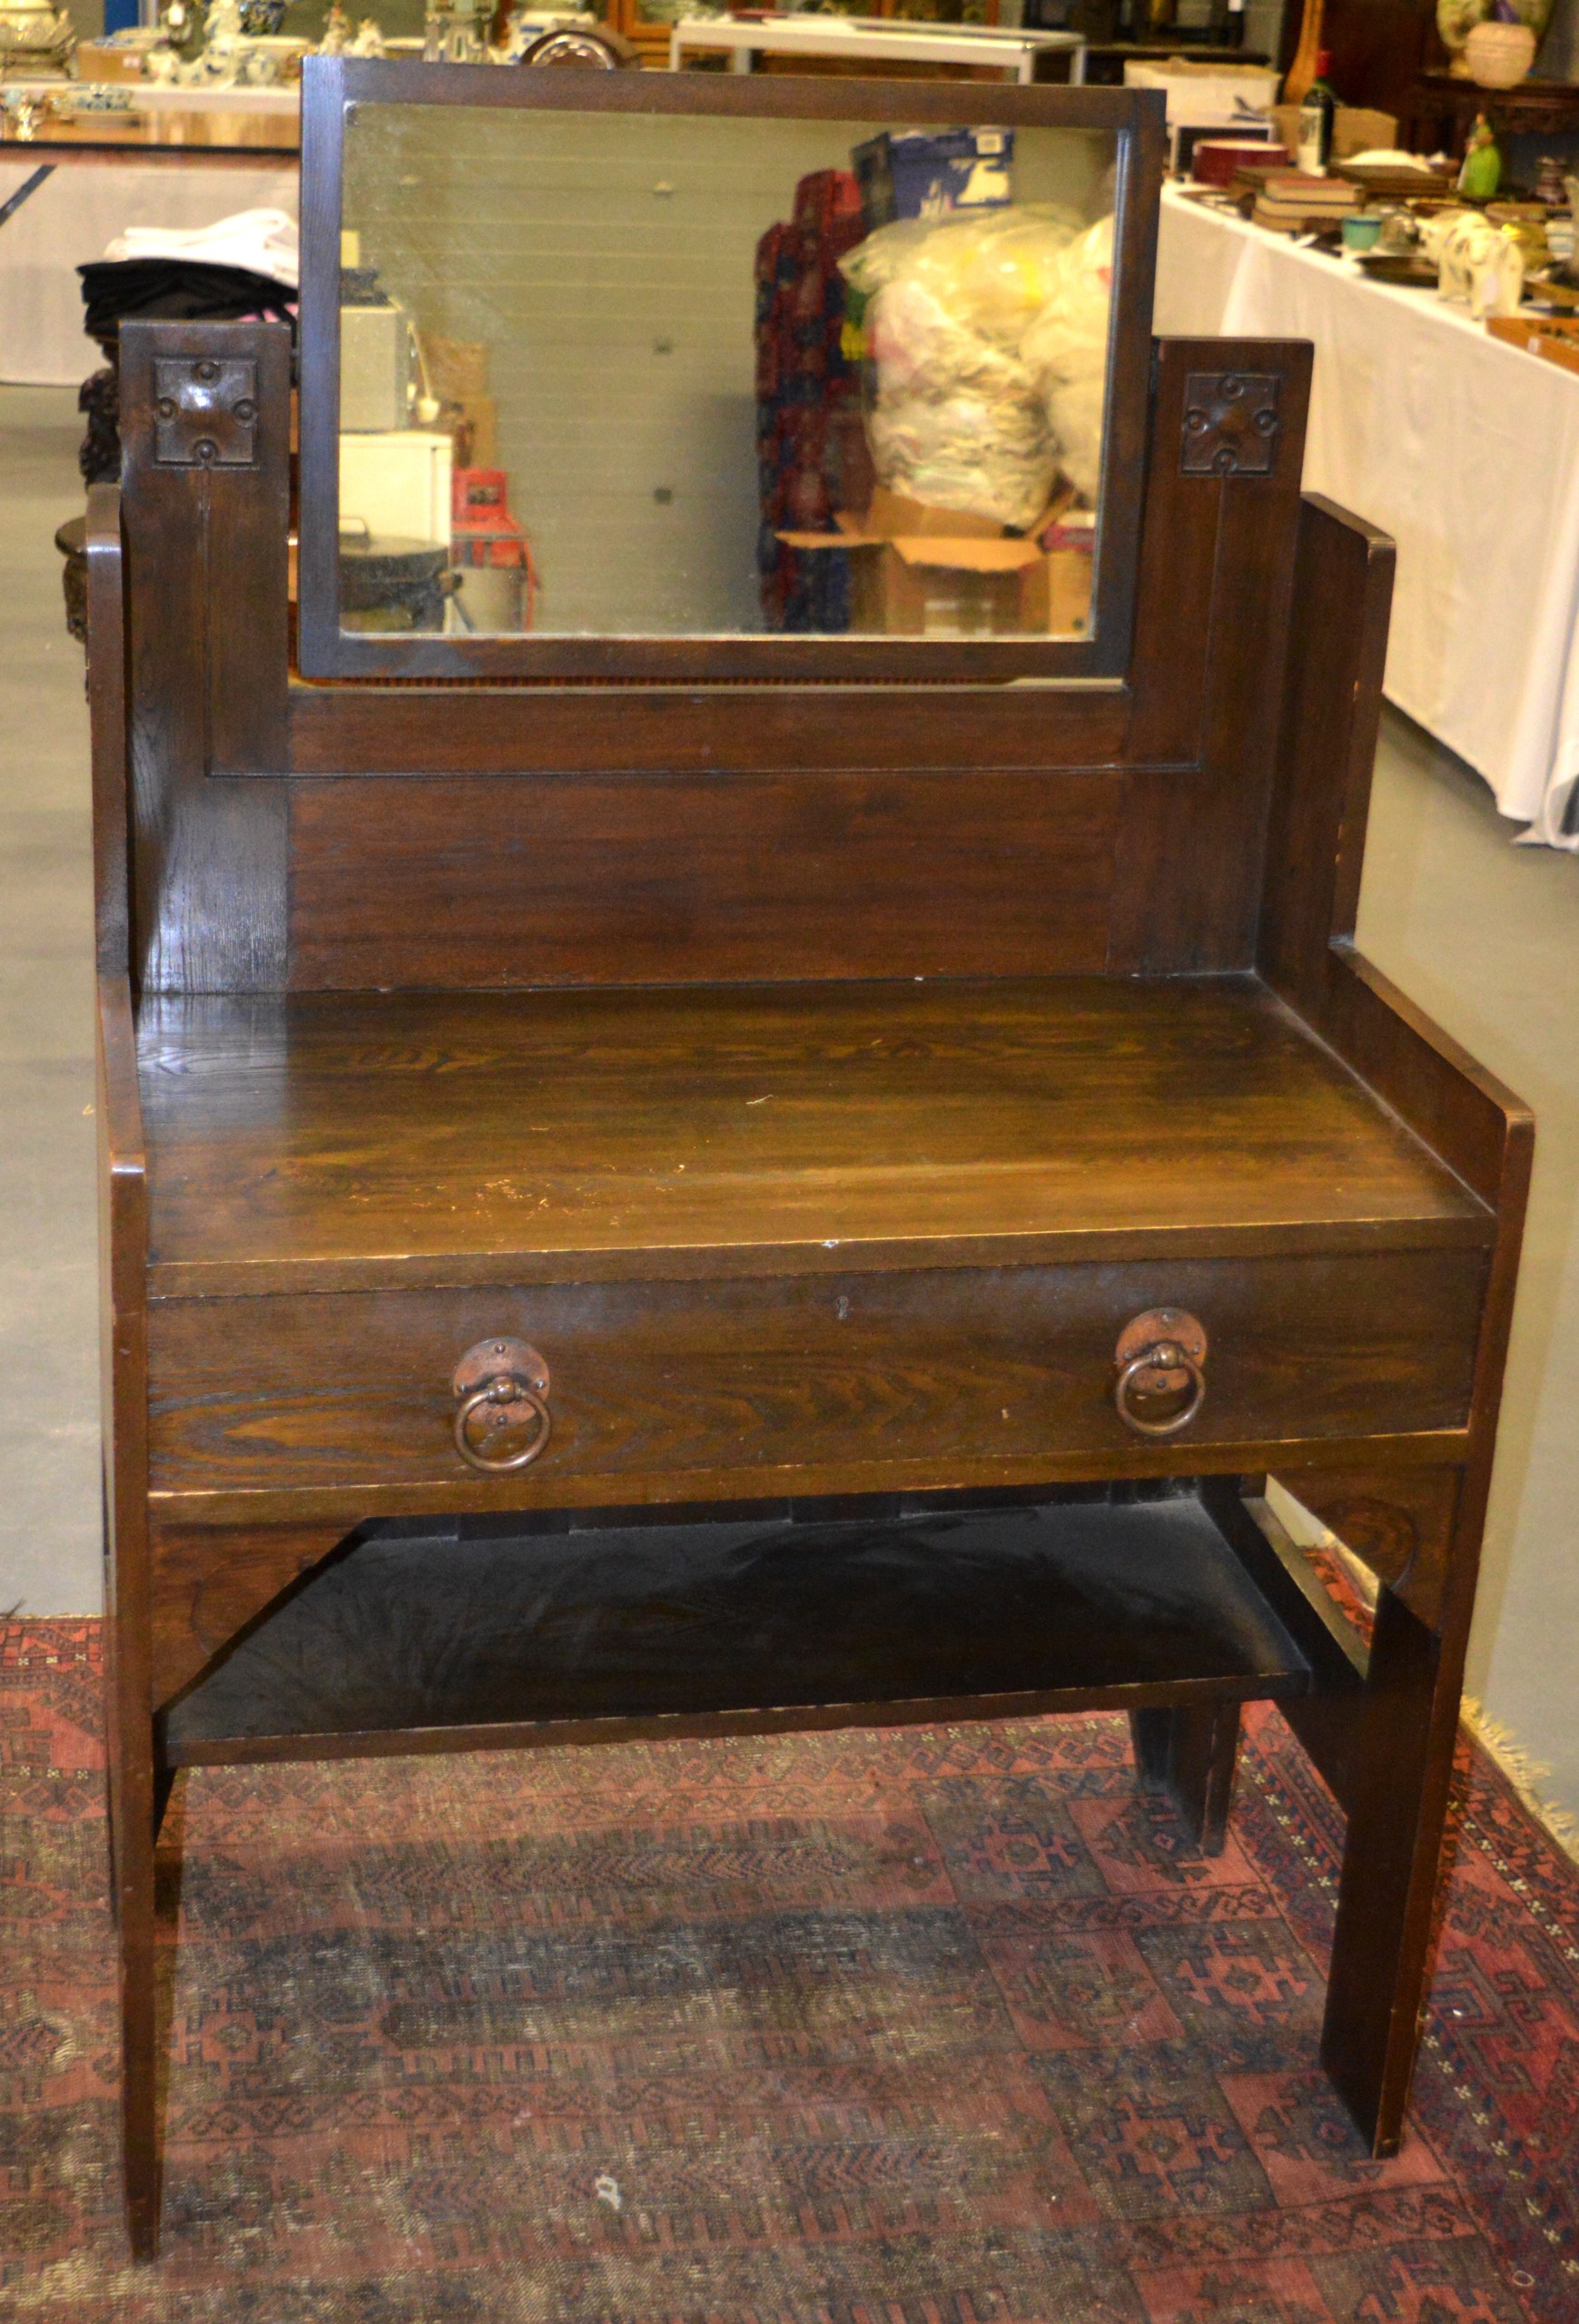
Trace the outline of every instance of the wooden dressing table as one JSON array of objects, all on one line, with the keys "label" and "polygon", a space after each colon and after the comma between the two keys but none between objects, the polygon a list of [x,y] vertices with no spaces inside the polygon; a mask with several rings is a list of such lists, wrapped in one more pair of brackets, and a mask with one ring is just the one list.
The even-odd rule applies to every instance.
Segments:
[{"label": "wooden dressing table", "polygon": [[[130,324],[122,331],[124,472],[92,496],[89,556],[97,880],[113,1835],[123,1988],[127,2197],[136,2250],[153,2247],[159,2208],[153,1857],[158,1818],[183,1765],[1120,1707],[1143,1778],[1170,1787],[1203,1846],[1221,1845],[1240,1705],[1276,1696],[1348,1814],[1322,2059],[1376,2152],[1396,2150],[1410,2074],[1531,1149],[1530,1118],[1353,950],[1392,553],[1358,520],[1299,493],[1308,349],[1226,341],[1148,343],[1160,104],[1124,94],[544,75],[556,92],[518,94],[522,78],[402,66],[309,72],[303,299],[301,663],[286,602],[292,382],[281,325]],[[1097,637],[1046,640],[479,640],[341,634],[333,616],[334,287],[343,104],[483,103],[770,121],[798,115],[1095,124],[1126,145]],[[1382,1584],[1367,1649],[1265,1508],[1269,1472],[1337,1530]]]}]

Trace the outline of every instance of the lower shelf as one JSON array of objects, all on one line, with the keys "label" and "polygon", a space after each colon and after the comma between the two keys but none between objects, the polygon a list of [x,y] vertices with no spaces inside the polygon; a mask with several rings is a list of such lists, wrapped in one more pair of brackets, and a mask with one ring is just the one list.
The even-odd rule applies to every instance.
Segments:
[{"label": "lower shelf", "polygon": [[1310,1688],[1310,1667],[1199,1501],[1174,1498],[1130,1502],[1069,1502],[866,1517],[607,1525],[481,1540],[365,1539],[319,1570],[165,1715],[162,1741],[166,1764],[681,1732],[722,1732],[1297,1695]]}]

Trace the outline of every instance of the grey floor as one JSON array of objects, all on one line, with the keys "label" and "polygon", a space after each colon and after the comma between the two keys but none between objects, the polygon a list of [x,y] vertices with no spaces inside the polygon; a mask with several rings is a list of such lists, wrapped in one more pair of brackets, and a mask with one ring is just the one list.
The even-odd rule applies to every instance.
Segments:
[{"label": "grey floor", "polygon": [[[33,1614],[94,1612],[99,1602],[92,1108],[88,780],[81,656],[63,630],[54,527],[82,505],[74,454],[80,429],[68,391],[0,389],[0,1602]],[[1388,716],[1379,753],[1359,934],[1369,955],[1538,1110],[1537,1162],[1471,1671],[1471,1686],[1526,1750],[1552,1768],[1546,1795],[1579,1812],[1579,856],[1515,847],[1482,783],[1403,720]]]},{"label": "grey floor", "polygon": [[84,506],[74,454],[83,431],[70,390],[0,388],[0,1608],[43,1614],[97,1610],[100,1584],[89,771],[82,652],[64,631],[56,526]]}]

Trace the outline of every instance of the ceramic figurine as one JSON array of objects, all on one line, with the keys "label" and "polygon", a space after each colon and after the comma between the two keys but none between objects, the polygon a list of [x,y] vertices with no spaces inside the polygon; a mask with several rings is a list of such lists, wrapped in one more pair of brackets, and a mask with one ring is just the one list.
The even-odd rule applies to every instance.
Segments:
[{"label": "ceramic figurine", "polygon": [[1502,176],[1502,157],[1487,117],[1477,113],[1457,182],[1457,192],[1466,199],[1478,202],[1494,199]]},{"label": "ceramic figurine", "polygon": [[1525,269],[1525,254],[1515,231],[1495,225],[1476,211],[1448,211],[1428,221],[1421,231],[1426,253],[1438,267],[1438,295],[1446,300],[1468,305],[1475,320],[1515,314],[1522,298]]},{"label": "ceramic figurine", "polygon": [[385,37],[376,19],[366,15],[360,21],[356,34],[345,51],[346,54],[364,58],[382,58],[386,54]]},{"label": "ceramic figurine", "polygon": [[321,37],[318,44],[316,53],[326,55],[344,54],[350,46],[352,36],[350,22],[338,0],[331,0]]}]

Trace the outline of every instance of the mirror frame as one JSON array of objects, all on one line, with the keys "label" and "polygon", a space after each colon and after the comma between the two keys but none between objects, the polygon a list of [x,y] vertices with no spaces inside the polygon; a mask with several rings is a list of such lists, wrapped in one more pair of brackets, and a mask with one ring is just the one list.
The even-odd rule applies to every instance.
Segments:
[{"label": "mirror frame", "polygon": [[[691,684],[722,682],[945,684],[1122,678],[1128,666],[1132,635],[1148,427],[1153,280],[1165,139],[1162,96],[1128,89],[657,72],[570,73],[484,65],[401,64],[333,56],[305,59],[302,88],[299,667],[305,677],[519,680]],[[1114,298],[1090,636],[1080,639],[854,637],[796,633],[674,635],[368,634],[341,630],[339,559],[340,267],[343,138],[349,110],[381,104],[484,106],[539,110],[817,119],[948,125],[1064,127],[1109,132],[1116,137]]]}]

